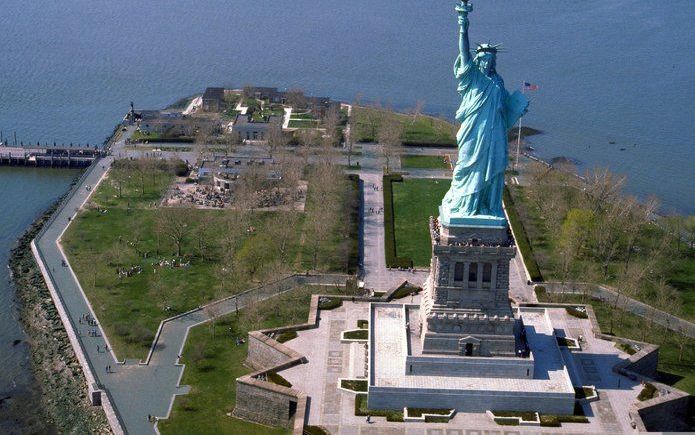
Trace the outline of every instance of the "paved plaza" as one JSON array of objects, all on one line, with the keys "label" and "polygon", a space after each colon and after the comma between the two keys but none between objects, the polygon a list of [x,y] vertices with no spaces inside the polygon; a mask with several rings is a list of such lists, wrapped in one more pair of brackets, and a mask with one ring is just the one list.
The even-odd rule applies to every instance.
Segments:
[{"label": "paved plaza", "polygon": [[[590,422],[586,424],[564,422],[561,428],[518,427],[510,428],[497,425],[484,414],[476,413],[458,413],[448,424],[436,423],[392,423],[381,417],[372,417],[372,423],[367,423],[364,417],[354,415],[354,393],[338,389],[338,378],[353,378],[364,371],[365,343],[340,343],[340,334],[343,330],[356,328],[357,320],[369,318],[369,303],[345,301],[338,309],[320,312],[319,328],[298,332],[298,337],[284,344],[306,356],[309,362],[280,372],[297,389],[306,392],[309,397],[308,424],[325,426],[332,434],[369,434],[374,433],[413,434],[504,434],[529,433],[623,433],[632,431],[627,413],[628,405],[635,401],[642,387],[639,383],[613,373],[611,369],[614,364],[629,356],[615,348],[612,342],[593,338],[590,321],[569,316],[563,308],[549,309],[549,316],[557,333],[573,337],[584,336],[582,351],[564,351],[556,357],[563,359],[574,385],[595,385],[599,392],[600,400],[583,405]],[[411,304],[411,297],[407,297],[394,302]],[[412,303],[419,304],[419,296],[414,296]],[[513,380],[497,379],[502,385]],[[549,329],[542,332],[550,334]]]}]

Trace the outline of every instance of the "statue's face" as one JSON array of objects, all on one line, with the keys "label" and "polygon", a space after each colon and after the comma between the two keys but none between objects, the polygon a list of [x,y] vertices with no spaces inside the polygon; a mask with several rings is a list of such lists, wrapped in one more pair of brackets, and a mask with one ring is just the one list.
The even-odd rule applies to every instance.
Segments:
[{"label": "statue's face", "polygon": [[492,53],[485,53],[478,56],[477,60],[479,69],[486,75],[489,76],[495,72],[496,64],[496,56]]}]

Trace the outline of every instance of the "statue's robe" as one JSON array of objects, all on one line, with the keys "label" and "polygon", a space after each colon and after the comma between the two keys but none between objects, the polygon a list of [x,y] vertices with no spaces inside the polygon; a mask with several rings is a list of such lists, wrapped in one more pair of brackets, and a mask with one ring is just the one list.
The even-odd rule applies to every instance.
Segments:
[{"label": "statue's robe", "polygon": [[458,82],[458,90],[462,100],[455,119],[462,123],[457,134],[458,160],[454,169],[451,187],[443,199],[442,206],[449,216],[473,216],[480,215],[504,217],[502,205],[502,192],[504,185],[504,174],[508,159],[507,133],[523,113],[529,102],[519,91],[509,95],[500,76],[487,77],[472,60],[462,65],[461,55],[454,64],[454,72]]}]

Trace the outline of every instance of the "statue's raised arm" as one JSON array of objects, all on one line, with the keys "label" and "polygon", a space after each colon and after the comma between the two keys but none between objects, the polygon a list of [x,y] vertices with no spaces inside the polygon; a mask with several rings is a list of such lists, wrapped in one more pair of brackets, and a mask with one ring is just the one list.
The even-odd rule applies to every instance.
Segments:
[{"label": "statue's raised arm", "polygon": [[458,14],[458,21],[460,28],[459,43],[459,47],[462,63],[464,65],[471,60],[470,47],[468,32],[469,24],[468,13],[472,11],[472,5],[468,4],[468,0],[462,0],[455,8]]}]

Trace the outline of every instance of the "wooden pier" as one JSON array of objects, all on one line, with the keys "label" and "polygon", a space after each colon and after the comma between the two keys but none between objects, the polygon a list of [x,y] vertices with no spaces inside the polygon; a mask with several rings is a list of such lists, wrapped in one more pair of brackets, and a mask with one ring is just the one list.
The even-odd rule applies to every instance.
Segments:
[{"label": "wooden pier", "polygon": [[0,145],[0,166],[27,166],[80,168],[89,166],[97,158],[105,155],[105,151],[95,146],[81,145],[37,145],[27,146],[14,146]]}]

